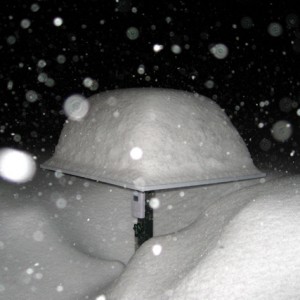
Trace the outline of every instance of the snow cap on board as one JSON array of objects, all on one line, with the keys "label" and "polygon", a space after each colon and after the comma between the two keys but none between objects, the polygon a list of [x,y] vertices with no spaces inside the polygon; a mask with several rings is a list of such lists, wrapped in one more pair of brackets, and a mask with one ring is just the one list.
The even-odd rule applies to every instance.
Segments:
[{"label": "snow cap on board", "polygon": [[246,145],[224,112],[216,103],[204,96],[183,91],[166,89],[150,88],[135,88],[103,92],[92,96],[89,100],[89,109],[86,115],[80,120],[69,119],[65,124],[53,157],[41,166],[51,170],[60,170],[65,173],[83,177],[142,191],[163,189],[192,186],[247,179],[258,178],[264,176],[254,165]]}]

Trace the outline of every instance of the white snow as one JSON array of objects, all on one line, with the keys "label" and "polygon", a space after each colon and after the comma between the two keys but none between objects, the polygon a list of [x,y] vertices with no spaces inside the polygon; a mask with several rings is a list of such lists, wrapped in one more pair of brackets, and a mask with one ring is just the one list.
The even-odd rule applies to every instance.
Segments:
[{"label": "white snow", "polygon": [[[127,266],[125,271],[106,293],[108,299],[285,299],[300,299],[299,289],[300,263],[299,253],[300,247],[300,198],[298,192],[300,177],[280,179],[246,188],[222,197],[216,195],[204,204],[195,222],[175,233],[154,238],[142,246]],[[153,256],[153,248],[157,245],[161,245],[162,252],[157,256]],[[201,190],[197,189],[198,195],[201,196]],[[166,211],[164,216],[168,218]]]},{"label": "white snow", "polygon": [[43,165],[47,168],[61,171],[71,174],[128,187],[145,188],[154,186],[156,190],[167,185],[174,186],[205,184],[211,181],[215,182],[232,180],[243,177],[260,176],[260,172],[256,169],[245,144],[228,118],[218,105],[206,97],[182,91],[150,88],[141,88],[110,91],[98,94],[89,99],[90,108],[85,118],[75,122],[71,119],[65,124],[53,157]]},{"label": "white snow", "polygon": [[60,27],[63,23],[63,19],[60,17],[56,17],[55,19],[54,17],[53,23],[55,26]]},{"label": "white snow", "polygon": [[[49,179],[41,175],[25,189],[20,186],[14,186],[1,182],[0,203],[0,239],[1,243],[0,252],[0,285],[5,288],[0,289],[0,299],[15,299],[46,300],[61,299],[65,300],[84,299],[86,295],[95,294],[123,272],[124,265],[116,259],[112,260],[97,258],[81,251],[80,247],[73,246],[73,237],[67,235],[68,231],[63,228],[64,223],[60,223],[60,218],[64,217],[57,208],[51,198],[55,199],[54,191],[46,185]],[[51,188],[56,189],[63,188],[57,179]],[[99,234],[100,230],[96,229],[95,235],[100,235],[99,240],[104,236]],[[78,220],[77,226],[80,222],[76,213],[73,220]],[[37,195],[42,189],[44,198]],[[67,189],[72,193],[70,184]],[[68,226],[73,226],[69,221]],[[94,239],[90,236],[90,240]]]},{"label": "white snow", "polygon": [[161,52],[159,51],[163,50],[164,46],[160,44],[154,44],[153,47],[154,52]]},{"label": "white snow", "polygon": [[36,165],[34,160],[31,155],[23,151],[18,150],[9,148],[0,149],[0,177],[13,182],[22,183],[26,182],[31,180],[35,174],[36,170]]},{"label": "white snow", "polygon": [[[107,299],[117,300],[186,299],[227,300],[247,299],[273,299],[277,300],[300,299],[300,176],[283,177],[279,174],[271,174],[265,179],[223,183],[198,187],[157,191],[152,201],[154,212],[154,237],[147,241],[135,253],[135,245],[133,227],[135,221],[131,216],[131,202],[134,191],[56,172],[51,172],[39,169],[31,182],[20,184],[0,180],[0,299],[62,300]],[[203,97],[189,94],[175,91],[151,90],[151,95],[145,90],[132,89],[123,94],[109,93],[94,97],[90,102],[91,108],[84,119],[65,126],[55,156],[49,162],[61,164],[66,167],[82,167],[84,172],[105,166],[109,173],[127,178],[149,168],[150,172],[137,179],[141,181],[151,179],[153,175],[166,180],[189,178],[190,173],[200,175],[189,161],[184,160],[185,156],[198,167],[203,167],[203,176],[212,176],[221,173],[225,176],[257,171],[243,142],[223,112],[212,102]],[[137,160],[130,158],[130,150],[138,146],[142,151],[142,156]],[[170,111],[168,107],[171,102],[178,110]],[[175,155],[169,159],[176,165],[168,164],[168,154]],[[117,119],[113,114],[117,109],[120,114]],[[130,128],[124,128],[119,124],[128,124]],[[101,154],[109,155],[111,159],[103,158]],[[148,122],[142,122],[146,116]]]},{"label": "white snow", "polygon": [[[154,229],[155,237],[148,241],[135,253],[133,228],[134,220],[131,216],[132,191],[65,175],[59,176],[52,172],[40,171],[34,180],[26,186],[0,182],[0,299],[62,299],[66,300],[87,299],[161,299],[299,299],[300,260],[298,256],[300,249],[300,199],[299,195],[300,177],[272,178],[263,181],[255,180],[228,183],[185,189],[156,192],[160,205],[154,212]],[[59,199],[66,199],[67,205],[62,209],[56,206]]]}]

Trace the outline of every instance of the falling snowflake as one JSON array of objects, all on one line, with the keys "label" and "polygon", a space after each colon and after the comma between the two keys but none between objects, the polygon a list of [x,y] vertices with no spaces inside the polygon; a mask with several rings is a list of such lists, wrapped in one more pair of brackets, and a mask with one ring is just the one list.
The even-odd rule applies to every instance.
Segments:
[{"label": "falling snowflake", "polygon": [[57,292],[63,292],[64,288],[61,284],[56,287]]},{"label": "falling snowflake", "polygon": [[158,209],[160,206],[160,200],[157,198],[151,198],[149,204],[149,206],[153,209]]},{"label": "falling snowflake", "polygon": [[156,244],[152,246],[152,251],[155,256],[159,256],[161,254],[162,250],[162,246],[160,244]]},{"label": "falling snowflake", "polygon": [[135,147],[131,149],[130,153],[130,157],[134,160],[140,160],[142,158],[143,154],[143,153],[142,149],[138,147]]},{"label": "falling snowflake", "polygon": [[64,110],[69,119],[77,121],[79,121],[85,117],[88,112],[89,108],[89,104],[87,100],[83,97],[80,95],[73,95],[69,97],[68,97],[64,103]]},{"label": "falling snowflake", "polygon": [[63,23],[63,19],[60,17],[56,17],[55,19],[54,17],[53,23],[56,27],[60,27]]},{"label": "falling snowflake", "polygon": [[283,29],[280,23],[274,22],[273,22],[269,24],[268,28],[268,32],[271,36],[275,37],[279,37],[283,32]]},{"label": "falling snowflake", "polygon": [[271,133],[274,139],[280,142],[284,142],[288,140],[291,136],[293,132],[293,130],[292,126],[289,122],[284,120],[279,120],[281,121],[278,121],[272,126]]},{"label": "falling snowflake", "polygon": [[171,46],[171,51],[175,54],[180,54],[182,51],[181,47],[179,45],[175,44]]},{"label": "falling snowflake", "polygon": [[34,159],[28,154],[22,151],[17,150],[9,148],[4,149],[0,150],[0,176],[6,180],[18,183],[23,183],[31,180],[36,172],[36,165]]},{"label": "falling snowflake", "polygon": [[210,47],[210,52],[218,59],[222,59],[226,58],[229,52],[228,47],[225,45],[221,43],[217,44],[216,44]]},{"label": "falling snowflake", "polygon": [[139,30],[135,27],[131,27],[127,29],[126,33],[127,37],[131,40],[136,40],[139,36]]}]

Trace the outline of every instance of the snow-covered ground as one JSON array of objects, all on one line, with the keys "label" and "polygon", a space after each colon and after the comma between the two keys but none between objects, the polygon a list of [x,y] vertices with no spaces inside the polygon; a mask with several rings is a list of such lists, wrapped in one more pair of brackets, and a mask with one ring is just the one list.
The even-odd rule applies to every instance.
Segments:
[{"label": "snow-covered ground", "polygon": [[298,193],[300,176],[287,177],[275,176],[266,179],[222,184],[204,187],[156,193],[161,205],[155,212],[155,236],[134,253],[133,220],[130,213],[131,191],[78,178],[67,176],[57,178],[53,172],[39,171],[34,180],[26,185],[14,185],[1,181],[0,238],[0,299],[97,299],[299,299],[300,252],[300,198]]}]

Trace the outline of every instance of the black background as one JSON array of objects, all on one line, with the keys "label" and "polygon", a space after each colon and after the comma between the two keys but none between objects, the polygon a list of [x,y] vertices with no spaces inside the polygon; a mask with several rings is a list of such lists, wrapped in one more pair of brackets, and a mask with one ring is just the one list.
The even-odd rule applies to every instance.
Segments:
[{"label": "black background", "polygon": [[[109,89],[135,87],[158,87],[182,89],[203,94],[215,100],[227,113],[247,144],[253,157],[269,164],[297,165],[300,139],[298,110],[300,106],[300,12],[295,2],[283,1],[253,1],[247,0],[225,1],[136,1],[132,0],[104,1],[0,1],[0,145],[24,149],[36,154],[54,149],[64,122],[63,103],[67,96],[77,93],[87,96]],[[270,128],[279,120],[287,120],[293,128],[293,136],[285,142],[279,142],[273,139]],[[223,59],[217,59],[210,51],[210,46],[220,42],[228,47],[230,53]],[[267,30],[272,21],[281,24],[283,31],[280,36],[274,37]],[[83,85],[83,80],[88,77],[97,81],[99,89],[91,91]],[[139,37],[133,41],[128,38],[126,32],[132,26],[138,29]],[[37,92],[38,100],[30,103],[26,98],[26,93],[31,90]],[[48,86],[38,80],[40,73],[45,73],[53,82]],[[183,49],[180,54],[172,53],[171,46],[177,44]],[[63,26],[56,27],[52,21],[57,17],[63,18]],[[165,48],[159,52],[152,51],[155,44],[162,44]],[[20,23],[25,19],[31,20],[29,28],[23,28]],[[63,64],[57,61],[58,55],[64,55],[66,60]],[[205,87],[208,80],[215,82],[213,88]],[[145,73],[141,74],[137,71],[140,65],[144,65]],[[38,66],[40,59],[47,63],[43,68]],[[249,17],[253,24],[244,21]]]}]

